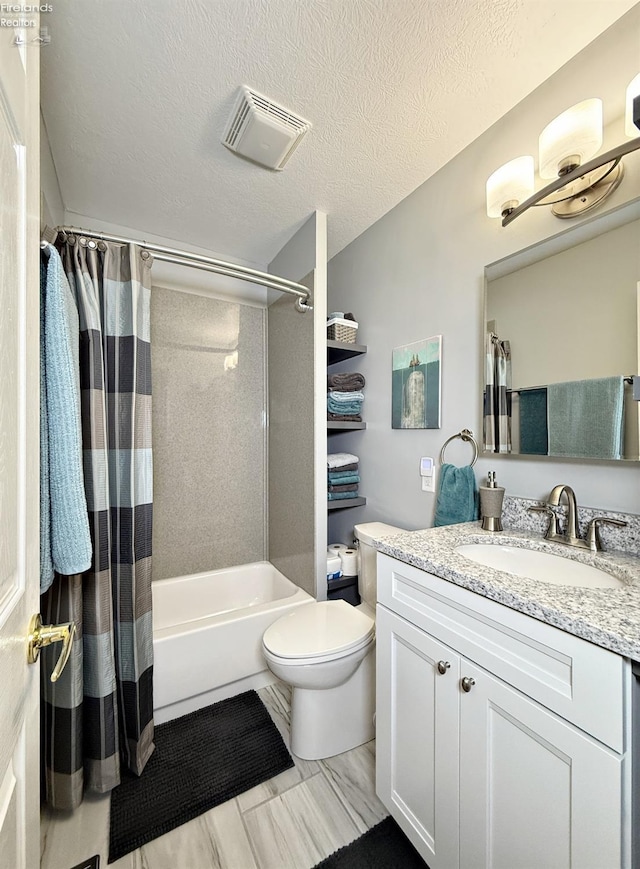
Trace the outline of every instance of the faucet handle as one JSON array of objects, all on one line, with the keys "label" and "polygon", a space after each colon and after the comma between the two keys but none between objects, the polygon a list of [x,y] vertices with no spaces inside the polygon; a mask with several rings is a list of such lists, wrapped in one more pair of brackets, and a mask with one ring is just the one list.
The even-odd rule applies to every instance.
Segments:
[{"label": "faucet handle", "polygon": [[594,552],[602,551],[599,527],[600,524],[609,524],[620,527],[626,527],[628,522],[600,516],[592,519],[588,526],[586,539],[589,549]]},{"label": "faucet handle", "polygon": [[558,533],[557,521],[558,517],[556,512],[551,505],[547,504],[541,505],[533,505],[527,508],[529,512],[538,512],[548,514],[550,518],[549,525],[545,537],[552,540]]}]

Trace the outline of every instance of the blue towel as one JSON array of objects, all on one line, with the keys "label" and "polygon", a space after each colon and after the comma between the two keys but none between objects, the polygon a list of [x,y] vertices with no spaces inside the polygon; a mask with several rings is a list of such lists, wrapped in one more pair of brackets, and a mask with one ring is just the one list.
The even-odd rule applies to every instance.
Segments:
[{"label": "blue towel", "polygon": [[42,593],[48,589],[54,577],[54,572],[51,554],[51,518],[50,513],[49,468],[48,431],[46,396],[45,357],[45,317],[44,290],[46,286],[47,270],[44,256],[40,258],[40,286],[41,290],[40,301],[40,587]]},{"label": "blue towel", "polygon": [[359,474],[355,473],[333,474],[328,474],[328,483],[331,485],[340,485],[356,483],[360,483],[360,478]]},{"label": "blue towel", "polygon": [[335,500],[348,499],[358,497],[357,487],[355,491],[341,492],[328,492],[328,500]]},{"label": "blue towel", "polygon": [[358,402],[362,403],[364,399],[364,393],[361,391],[347,391],[329,390],[327,394],[335,403],[341,404],[343,403]]},{"label": "blue towel", "polygon": [[519,393],[520,433],[520,454],[546,455],[548,451],[547,406],[547,388],[538,388],[522,390]]},{"label": "blue towel", "polygon": [[474,472],[471,466],[458,467],[445,462],[441,467],[439,481],[434,526],[442,526],[473,521],[478,518],[478,491]]},{"label": "blue towel", "polygon": [[63,574],[82,573],[91,566],[92,550],[83,477],[79,366],[79,324],[77,308],[58,253],[52,245],[47,245],[43,255],[47,259],[46,280],[41,286],[42,324],[41,341],[45,345],[41,355],[44,384],[40,386],[46,402],[42,410],[46,432],[41,450],[41,498],[43,517],[41,524],[41,547],[42,551],[41,592],[47,591],[53,580],[53,570]]},{"label": "blue towel", "polygon": [[344,414],[359,414],[361,411],[363,402],[363,398],[354,399],[349,401],[336,401],[334,397],[332,397],[338,393],[327,393],[327,408],[331,413]]},{"label": "blue towel", "polygon": [[552,384],[547,387],[548,403],[549,455],[562,456],[618,459],[622,457],[624,394],[624,381],[622,376]]}]

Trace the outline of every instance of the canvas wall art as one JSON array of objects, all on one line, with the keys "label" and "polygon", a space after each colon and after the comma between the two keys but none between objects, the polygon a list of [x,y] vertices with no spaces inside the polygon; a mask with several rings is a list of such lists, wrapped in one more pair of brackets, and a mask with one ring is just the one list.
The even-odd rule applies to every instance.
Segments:
[{"label": "canvas wall art", "polygon": [[392,429],[437,429],[441,427],[441,362],[442,336],[439,335],[393,349],[392,354]]}]

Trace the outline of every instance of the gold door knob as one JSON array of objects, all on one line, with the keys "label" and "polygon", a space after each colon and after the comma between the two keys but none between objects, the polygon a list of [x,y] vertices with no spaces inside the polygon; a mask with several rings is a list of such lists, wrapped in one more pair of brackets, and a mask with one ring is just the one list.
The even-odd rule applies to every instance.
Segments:
[{"label": "gold door knob", "polygon": [[33,616],[30,623],[27,644],[27,659],[30,664],[36,663],[39,656],[40,649],[55,642],[62,642],[63,644],[60,656],[50,677],[51,682],[56,682],[62,673],[70,655],[72,645],[76,630],[76,626],[74,622],[64,624],[43,626],[39,612]]}]

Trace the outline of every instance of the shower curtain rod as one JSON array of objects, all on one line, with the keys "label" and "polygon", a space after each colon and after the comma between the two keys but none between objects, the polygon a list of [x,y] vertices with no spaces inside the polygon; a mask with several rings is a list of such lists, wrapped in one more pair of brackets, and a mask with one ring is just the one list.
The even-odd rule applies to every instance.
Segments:
[{"label": "shower curtain rod", "polygon": [[58,236],[63,234],[84,237],[91,240],[86,243],[89,248],[97,247],[95,240],[127,244],[133,243],[150,253],[157,260],[186,266],[247,281],[295,296],[295,307],[300,312],[311,311],[313,306],[309,303],[310,291],[302,285],[286,279],[236,264],[135,239],[117,236],[107,233],[82,229],[69,226],[59,226],[50,232],[46,227],[43,234],[46,241],[53,243]]}]

